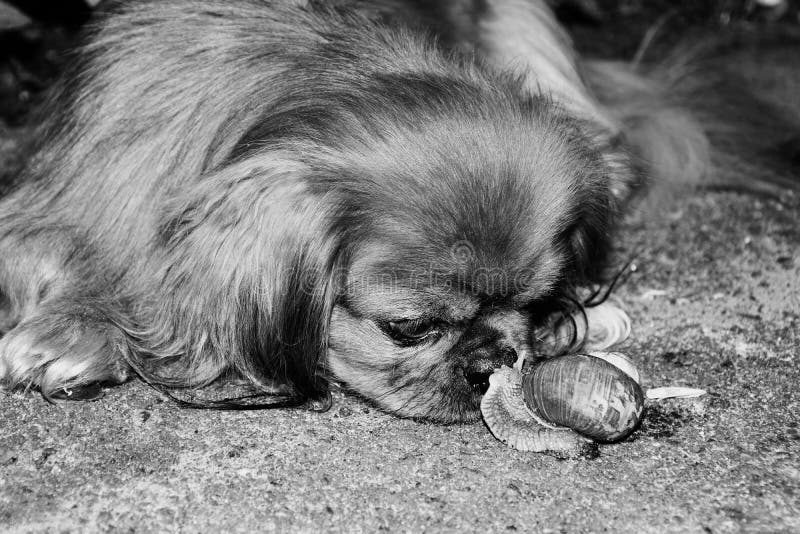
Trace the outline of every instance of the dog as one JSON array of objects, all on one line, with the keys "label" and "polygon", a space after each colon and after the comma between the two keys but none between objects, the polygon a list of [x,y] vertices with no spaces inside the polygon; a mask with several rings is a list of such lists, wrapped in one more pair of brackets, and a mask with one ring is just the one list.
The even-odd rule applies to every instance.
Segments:
[{"label": "dog", "polygon": [[[546,3],[540,0],[140,0],[105,3],[53,95],[37,144],[16,189],[0,201],[1,379],[6,389],[36,388],[48,399],[91,397],[92,388],[139,377],[160,388],[198,388],[234,376],[263,396],[257,407],[324,403],[332,379],[392,414],[441,422],[476,420],[489,376],[497,367],[554,355],[542,342],[555,321],[581,309],[583,289],[608,280],[614,224],[645,182],[663,182],[679,188],[713,177],[718,162],[745,161],[769,179],[741,178],[767,190],[792,184],[789,165],[767,163],[760,154],[774,142],[776,114],[759,107],[746,128],[717,127],[720,92],[697,97],[720,82],[705,70],[700,84],[680,60],[642,72],[623,64],[581,61]],[[244,399],[188,403],[200,407],[251,407]]]}]

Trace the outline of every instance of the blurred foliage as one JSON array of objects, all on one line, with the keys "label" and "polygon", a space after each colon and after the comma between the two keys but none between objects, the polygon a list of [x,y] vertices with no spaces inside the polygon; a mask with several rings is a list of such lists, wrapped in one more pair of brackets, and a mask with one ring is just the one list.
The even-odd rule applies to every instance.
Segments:
[{"label": "blurred foliage", "polygon": [[[690,27],[716,28],[743,22],[754,25],[769,25],[778,21],[796,24],[800,21],[800,0],[548,0],[573,35],[580,51],[591,56],[631,59],[649,30],[658,27],[657,43],[668,45],[678,39]],[[59,70],[64,60],[64,52],[74,44],[78,30],[91,16],[92,9],[100,0],[0,0],[0,118],[7,124],[18,124],[25,120],[28,112]]]},{"label": "blurred foliage", "polygon": [[90,17],[92,8],[97,2],[82,0],[0,0],[0,4],[4,3],[12,5],[33,19],[41,23],[71,26],[80,26]]},{"label": "blurred foliage", "polygon": [[[774,25],[800,25],[800,0],[559,0],[557,10],[572,34],[579,50],[583,53],[594,57],[632,59],[648,32],[652,32],[658,44],[665,47],[675,44],[689,31],[704,31],[712,33],[731,26],[746,27],[753,32],[769,32]],[[586,11],[580,7],[585,5],[591,6]],[[595,15],[584,16],[584,12]]]},{"label": "blurred foliage", "polygon": [[0,116],[8,124],[15,125],[25,120],[28,112],[59,71],[64,60],[63,53],[73,43],[77,30],[87,21],[91,14],[90,6],[82,0],[0,0]]}]

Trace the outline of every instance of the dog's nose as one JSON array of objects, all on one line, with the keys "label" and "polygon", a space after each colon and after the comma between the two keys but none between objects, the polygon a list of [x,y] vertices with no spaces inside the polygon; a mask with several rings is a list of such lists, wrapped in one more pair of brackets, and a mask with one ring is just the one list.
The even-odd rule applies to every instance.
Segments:
[{"label": "dog's nose", "polygon": [[489,377],[496,369],[503,365],[512,366],[515,362],[517,358],[516,350],[512,347],[503,347],[490,350],[483,349],[478,351],[469,361],[464,368],[464,375],[466,380],[474,389],[482,394],[485,393],[489,386]]}]

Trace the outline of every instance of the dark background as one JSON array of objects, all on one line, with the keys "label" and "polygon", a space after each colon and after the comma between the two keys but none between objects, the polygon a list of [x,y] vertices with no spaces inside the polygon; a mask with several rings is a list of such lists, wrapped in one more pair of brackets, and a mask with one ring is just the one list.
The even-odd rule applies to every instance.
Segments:
[{"label": "dark background", "polygon": [[[551,0],[560,18],[570,29],[581,52],[592,56],[631,59],[650,29],[658,27],[653,43],[658,46],[667,46],[690,31],[713,31],[731,25],[747,25],[750,31],[768,31],[776,24],[800,24],[800,0],[779,0],[776,7],[764,7],[755,0]],[[92,9],[86,0],[0,0],[0,118],[10,125],[23,124],[29,110],[58,71],[81,26],[91,17]]]}]

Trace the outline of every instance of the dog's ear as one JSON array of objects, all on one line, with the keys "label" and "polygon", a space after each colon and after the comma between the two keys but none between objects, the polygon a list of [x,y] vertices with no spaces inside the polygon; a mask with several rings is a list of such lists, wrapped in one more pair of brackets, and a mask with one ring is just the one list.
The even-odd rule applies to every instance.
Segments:
[{"label": "dog's ear", "polygon": [[592,284],[605,281],[611,247],[610,239],[624,206],[630,201],[640,184],[641,176],[634,158],[630,156],[621,138],[606,130],[585,126],[581,130],[582,141],[586,144],[584,150],[577,150],[573,160],[582,162],[579,167],[582,177],[573,190],[572,208],[562,236],[562,243],[566,244],[570,253],[573,281],[579,285]]},{"label": "dog's ear", "polygon": [[597,140],[597,144],[604,167],[603,171],[608,179],[609,189],[615,208],[619,211],[630,202],[645,184],[645,173],[642,161],[632,153],[629,144],[622,133],[601,135]]},{"label": "dog's ear", "polygon": [[169,200],[164,207],[157,248],[164,252],[158,271],[153,273],[152,306],[144,315],[144,335],[139,335],[139,368],[151,382],[172,386],[187,386],[208,383],[227,371],[235,371],[263,392],[282,386],[272,405],[294,404],[326,395],[326,384],[319,372],[320,362],[327,352],[328,328],[336,294],[334,275],[340,250],[330,222],[331,193],[311,190],[308,168],[289,158],[275,153],[261,153],[232,164],[203,179],[185,195]]},{"label": "dog's ear", "polygon": [[612,203],[620,210],[630,201],[645,183],[644,165],[641,159],[631,150],[631,143],[624,132],[611,129],[604,125],[589,121],[583,121],[578,123],[581,134],[599,160],[599,166],[593,165],[602,176],[602,180],[607,186],[607,190],[611,195]]},{"label": "dog's ear", "polygon": [[615,203],[607,189],[598,188],[586,191],[578,195],[573,214],[574,222],[564,231],[564,239],[570,253],[571,280],[578,286],[601,282],[605,275],[610,247],[610,237],[615,220],[614,207]]}]

